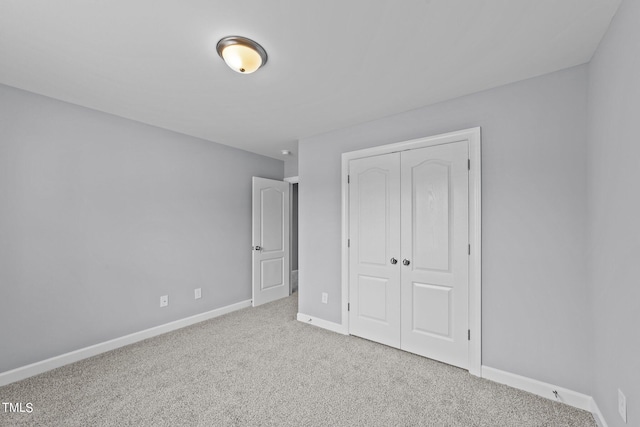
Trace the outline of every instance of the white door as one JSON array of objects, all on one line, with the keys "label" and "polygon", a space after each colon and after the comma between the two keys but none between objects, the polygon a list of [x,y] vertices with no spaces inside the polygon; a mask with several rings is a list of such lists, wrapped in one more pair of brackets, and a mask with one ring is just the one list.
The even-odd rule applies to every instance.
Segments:
[{"label": "white door", "polygon": [[400,347],[400,265],[398,261],[400,253],[400,153],[388,154],[350,161],[349,167],[350,181],[349,203],[350,215],[350,290],[349,330],[351,334],[396,347]]},{"label": "white door", "polygon": [[252,220],[252,250],[253,254],[252,261],[253,290],[252,295],[253,307],[288,296],[290,287],[289,280],[289,183],[257,177],[253,177]]},{"label": "white door", "polygon": [[349,333],[467,369],[469,365],[468,332],[468,144],[464,141],[353,160],[349,164]]},{"label": "white door", "polygon": [[401,348],[405,350],[453,365],[468,369],[469,365],[468,338],[468,218],[468,145],[465,141],[402,152],[402,208],[402,266],[401,281],[402,307]]}]

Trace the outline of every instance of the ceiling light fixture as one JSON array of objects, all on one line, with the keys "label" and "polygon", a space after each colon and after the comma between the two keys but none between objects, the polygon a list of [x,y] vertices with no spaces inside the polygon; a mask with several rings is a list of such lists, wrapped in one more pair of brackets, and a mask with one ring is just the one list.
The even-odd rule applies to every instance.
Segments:
[{"label": "ceiling light fixture", "polygon": [[239,73],[244,74],[249,74],[254,72],[264,65],[267,61],[267,54],[264,48],[254,41],[245,37],[235,36],[229,36],[221,39],[217,44],[217,52],[230,68]]}]

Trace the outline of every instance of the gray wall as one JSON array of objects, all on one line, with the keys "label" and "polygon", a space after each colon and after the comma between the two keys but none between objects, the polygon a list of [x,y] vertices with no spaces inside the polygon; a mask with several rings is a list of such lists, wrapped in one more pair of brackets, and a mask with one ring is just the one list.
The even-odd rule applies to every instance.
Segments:
[{"label": "gray wall", "polygon": [[[251,175],[283,179],[283,162],[90,110],[5,86],[0,86],[0,324],[3,328],[0,356],[0,372],[130,333],[251,298]],[[159,296],[169,294],[169,307],[159,309]],[[195,287],[202,287],[202,300],[193,300]]]},{"label": "gray wall", "polygon": [[[591,393],[591,354],[592,328],[586,270],[586,168],[587,68],[581,66],[570,69],[303,140],[299,144],[299,246],[299,312],[334,322],[340,322],[341,258],[341,153],[364,148],[478,126],[482,126],[483,207],[483,343],[482,364],[565,387],[584,393]],[[329,292],[329,304],[321,304],[321,292]]]},{"label": "gray wall", "polygon": [[640,426],[640,224],[640,177],[640,138],[638,132],[640,113],[640,50],[638,46],[640,39],[640,2],[626,0],[622,4],[589,67],[589,179],[588,183],[589,205],[589,231],[590,241],[589,268],[595,328],[595,387],[594,396],[610,427],[625,426],[617,412],[617,391],[619,387],[626,395],[628,408],[628,426]]},{"label": "gray wall", "polygon": [[284,158],[284,177],[293,177],[298,176],[298,156],[296,152],[291,155]]}]

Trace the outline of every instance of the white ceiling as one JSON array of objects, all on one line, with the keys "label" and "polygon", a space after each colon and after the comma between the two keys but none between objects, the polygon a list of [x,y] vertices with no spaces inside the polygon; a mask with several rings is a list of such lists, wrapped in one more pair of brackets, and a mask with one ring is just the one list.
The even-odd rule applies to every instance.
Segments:
[{"label": "white ceiling", "polygon": [[[0,83],[213,141],[278,158],[282,148],[295,149],[298,139],[405,111],[436,102],[588,62],[608,26],[621,0],[155,0],[0,0]],[[228,35],[242,35],[260,42],[270,55],[265,67],[252,75],[241,75],[227,68],[215,51],[217,40]]]}]

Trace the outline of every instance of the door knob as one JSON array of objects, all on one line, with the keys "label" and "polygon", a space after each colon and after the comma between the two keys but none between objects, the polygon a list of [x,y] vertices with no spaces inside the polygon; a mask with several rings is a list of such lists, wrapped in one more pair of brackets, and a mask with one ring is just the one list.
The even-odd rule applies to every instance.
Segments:
[{"label": "door knob", "polygon": [[255,245],[254,250],[258,251],[262,250],[262,247],[260,246],[256,246]]},{"label": "door knob", "polygon": [[391,264],[395,265],[398,262],[396,258],[391,258],[390,260]]},{"label": "door knob", "polygon": [[403,259],[403,265],[408,266],[410,263],[411,262],[407,259]]}]

